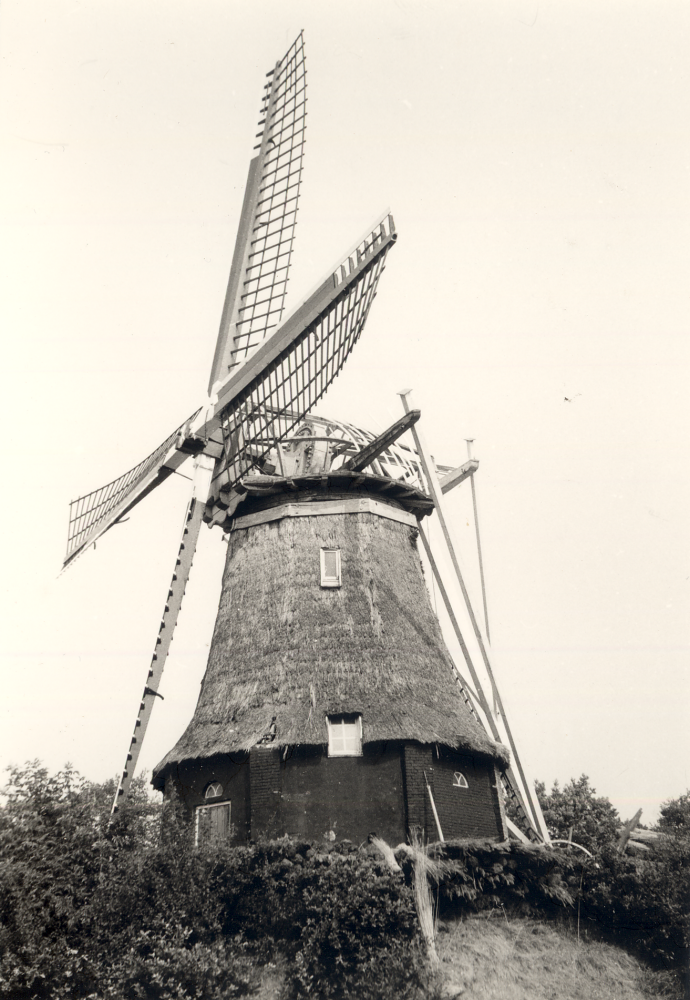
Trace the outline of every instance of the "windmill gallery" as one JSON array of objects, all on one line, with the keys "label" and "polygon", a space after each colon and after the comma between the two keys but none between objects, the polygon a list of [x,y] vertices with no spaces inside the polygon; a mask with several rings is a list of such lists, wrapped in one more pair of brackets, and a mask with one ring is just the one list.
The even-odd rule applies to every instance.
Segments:
[{"label": "windmill gallery", "polygon": [[[548,841],[539,808],[519,757],[495,683],[484,636],[469,601],[444,509],[443,494],[476,471],[475,460],[455,469],[436,466],[416,426],[419,416],[403,393],[405,416],[380,436],[311,412],[341,369],[362,332],[397,231],[387,211],[309,296],[283,316],[303,166],[306,108],[306,70],[302,34],[266,78],[255,155],[251,161],[206,402],[134,470],[72,503],[66,566],[183,463],[194,465],[192,496],[153,655],[113,809],[126,797],[154,704],[202,523],[220,529],[228,548],[217,619],[198,703],[182,737],[153,771],[154,787],[182,799],[195,839],[222,838],[238,844],[265,835],[360,842],[372,833],[397,844],[418,829],[428,841],[464,837],[507,838],[508,826],[520,837]],[[443,572],[424,531],[423,519],[433,514],[439,519],[455,576],[464,597],[479,659],[463,639]],[[471,678],[467,681],[446,647],[428,595],[419,553],[423,546]],[[505,796],[515,803],[520,827],[505,819]],[[405,432],[413,435],[414,447],[401,443]]]}]

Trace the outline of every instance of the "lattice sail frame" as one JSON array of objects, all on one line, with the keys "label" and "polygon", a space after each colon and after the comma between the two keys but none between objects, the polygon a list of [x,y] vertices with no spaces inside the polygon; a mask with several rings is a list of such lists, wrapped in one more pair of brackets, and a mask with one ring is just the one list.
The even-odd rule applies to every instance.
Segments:
[{"label": "lattice sail frame", "polygon": [[262,159],[257,203],[252,226],[247,265],[239,294],[236,322],[229,363],[230,371],[247,358],[279,321],[283,313],[294,238],[303,163],[306,128],[306,67],[303,37],[301,33],[272,73],[272,80],[265,85],[259,124],[265,127],[256,135],[263,140],[254,148],[266,151]]},{"label": "lattice sail frame", "polygon": [[71,503],[66,566],[142,498],[192,455],[208,447],[212,437],[223,442],[223,454],[216,464],[213,492],[236,485],[241,477],[261,462],[271,448],[293,429],[322,396],[338,374],[360,336],[375,294],[388,252],[396,238],[393,217],[388,213],[299,307],[290,314],[266,342],[259,355],[246,363],[219,386],[220,401],[198,410],[141,463],[111,483]]},{"label": "lattice sail frame", "polygon": [[161,478],[167,477],[168,471],[163,472],[162,462],[186,427],[192,423],[202,410],[198,409],[148,456],[127,472],[108,484],[70,503],[67,549],[64,564],[71,562],[91,536],[94,540],[98,536],[100,527],[120,510],[118,516],[122,516],[127,510],[127,500],[137,492],[137,488],[151,475],[156,477],[153,485],[157,485]]},{"label": "lattice sail frame", "polygon": [[[333,274],[334,286],[344,285],[343,291],[291,343],[288,348],[275,359],[219,414],[225,455],[219,460],[214,477],[214,488],[231,489],[252,469],[260,464],[274,447],[294,429],[324,394],[339,373],[360,335],[372,304],[391,244],[385,240],[396,237],[392,216],[386,215],[385,219],[357,246]],[[356,282],[346,285],[345,278],[366,262]]]}]

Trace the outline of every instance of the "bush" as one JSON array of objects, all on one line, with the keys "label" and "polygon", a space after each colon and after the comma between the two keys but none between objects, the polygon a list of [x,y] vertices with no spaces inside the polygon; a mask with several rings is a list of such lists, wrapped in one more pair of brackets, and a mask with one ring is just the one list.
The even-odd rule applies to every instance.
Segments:
[{"label": "bush", "polygon": [[619,854],[612,846],[601,849],[594,858],[561,849],[550,850],[518,844],[445,844],[439,851],[445,861],[446,873],[441,889],[441,905],[445,913],[460,913],[500,907],[535,916],[551,916],[564,908],[572,910],[578,905],[580,917],[666,967],[685,967],[690,956],[690,856],[688,838],[668,836],[642,859]]},{"label": "bush", "polygon": [[582,912],[585,917],[621,936],[650,957],[669,965],[685,966],[690,956],[690,854],[687,839],[668,837],[641,859],[622,855],[611,849],[601,852],[596,862],[588,860],[583,866]]},{"label": "bush", "polygon": [[547,793],[544,783],[536,782],[536,790],[550,836],[554,839],[571,839],[591,852],[616,842],[620,823],[618,812],[607,797],[597,797],[595,789],[590,786],[588,777],[584,774],[578,779],[572,779],[561,789],[557,780],[553,785],[551,792]]},{"label": "bush", "polygon": [[[0,821],[0,996],[20,1000],[183,1000],[245,996],[256,988],[260,967],[281,954],[286,964],[287,988],[293,998],[378,1000],[392,996],[408,1000],[425,995],[429,982],[414,904],[410,858],[398,852],[403,874],[391,872],[377,855],[343,845],[323,848],[286,839],[242,847],[192,850],[188,824],[172,803],[162,809],[150,803],[141,778],[134,803],[108,828],[113,785],[91,786],[68,767],[51,779],[37,762],[11,771]],[[669,835],[642,860],[619,855],[610,845],[600,848],[596,858],[519,844],[449,843],[436,848],[439,904],[446,913],[501,907],[547,916],[579,905],[581,916],[670,965],[686,962],[690,940],[688,925],[688,838],[683,809],[669,806],[665,820]]]},{"label": "bush", "polygon": [[51,779],[36,762],[11,772],[5,807],[0,810],[0,995],[17,1000],[79,998],[179,1000],[244,996],[257,984],[257,968],[279,952],[287,958],[290,988],[294,997],[360,998],[374,1000],[391,995],[412,999],[423,990],[425,974],[411,889],[400,875],[391,873],[378,859],[354,850],[315,851],[311,846],[285,840],[246,847],[192,850],[188,825],[173,806],[166,808],[164,836],[159,836],[161,809],[151,806],[141,786],[138,798],[109,828],[107,822],[113,786],[90,786],[69,768]]}]

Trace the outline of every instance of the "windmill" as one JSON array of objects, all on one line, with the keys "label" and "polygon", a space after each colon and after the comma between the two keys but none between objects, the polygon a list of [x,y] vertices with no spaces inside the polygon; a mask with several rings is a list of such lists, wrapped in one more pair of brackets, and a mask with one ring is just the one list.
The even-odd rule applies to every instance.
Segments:
[{"label": "windmill", "polygon": [[[498,722],[507,727],[484,642],[457,565],[437,475],[448,489],[476,471],[476,461],[454,470],[434,465],[415,426],[419,415],[403,393],[405,416],[380,436],[310,414],[338,374],[363,330],[397,231],[387,210],[292,311],[283,315],[305,151],[306,69],[302,34],[266,76],[256,147],[250,166],[208,389],[208,399],[143,461],[113,482],[71,503],[66,567],[186,461],[193,465],[193,482],[181,540],[132,737],[112,810],[126,797],[158,692],[202,522],[222,529],[229,541],[223,592],[201,696],[188,731],[153,773],[156,787],[177,790],[196,817],[197,836],[240,829],[240,834],[323,831],[333,840],[358,801],[357,833],[373,822],[365,803],[378,799],[377,824],[392,837],[402,828],[420,824],[431,838],[469,832],[506,836],[500,784],[516,800],[524,829],[539,840],[547,837],[508,728],[507,735],[518,770],[511,769]],[[458,626],[452,604],[420,521],[437,511],[501,716],[495,719]],[[419,533],[457,634],[475,687],[463,679],[446,649],[427,597],[415,541]],[[325,745],[330,766],[317,772],[314,762]],[[415,450],[398,441],[408,429],[415,435]],[[449,788],[468,790],[473,807],[462,801]],[[467,828],[462,815],[475,817]]]}]

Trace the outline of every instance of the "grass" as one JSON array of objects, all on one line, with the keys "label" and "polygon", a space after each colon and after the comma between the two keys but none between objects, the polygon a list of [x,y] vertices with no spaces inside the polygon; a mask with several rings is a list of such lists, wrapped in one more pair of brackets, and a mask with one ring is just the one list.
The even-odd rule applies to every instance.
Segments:
[{"label": "grass", "polygon": [[[585,933],[578,939],[576,929],[563,921],[540,921],[528,918],[500,915],[494,910],[491,916],[479,916],[438,923],[436,944],[440,962],[428,1000],[575,1000],[683,1000],[684,994],[676,976],[654,970],[621,947],[592,939]],[[290,995],[289,968],[284,960],[276,955],[275,962],[257,970],[257,982],[251,1000],[283,1000]]]},{"label": "grass", "polygon": [[438,928],[437,947],[445,982],[444,997],[465,996],[474,1000],[639,1000],[655,997],[680,998],[682,993],[674,982],[662,974],[652,972],[647,965],[626,951],[614,945],[581,937],[579,943],[576,932],[563,923],[537,921],[525,918],[492,915],[441,923]]}]

